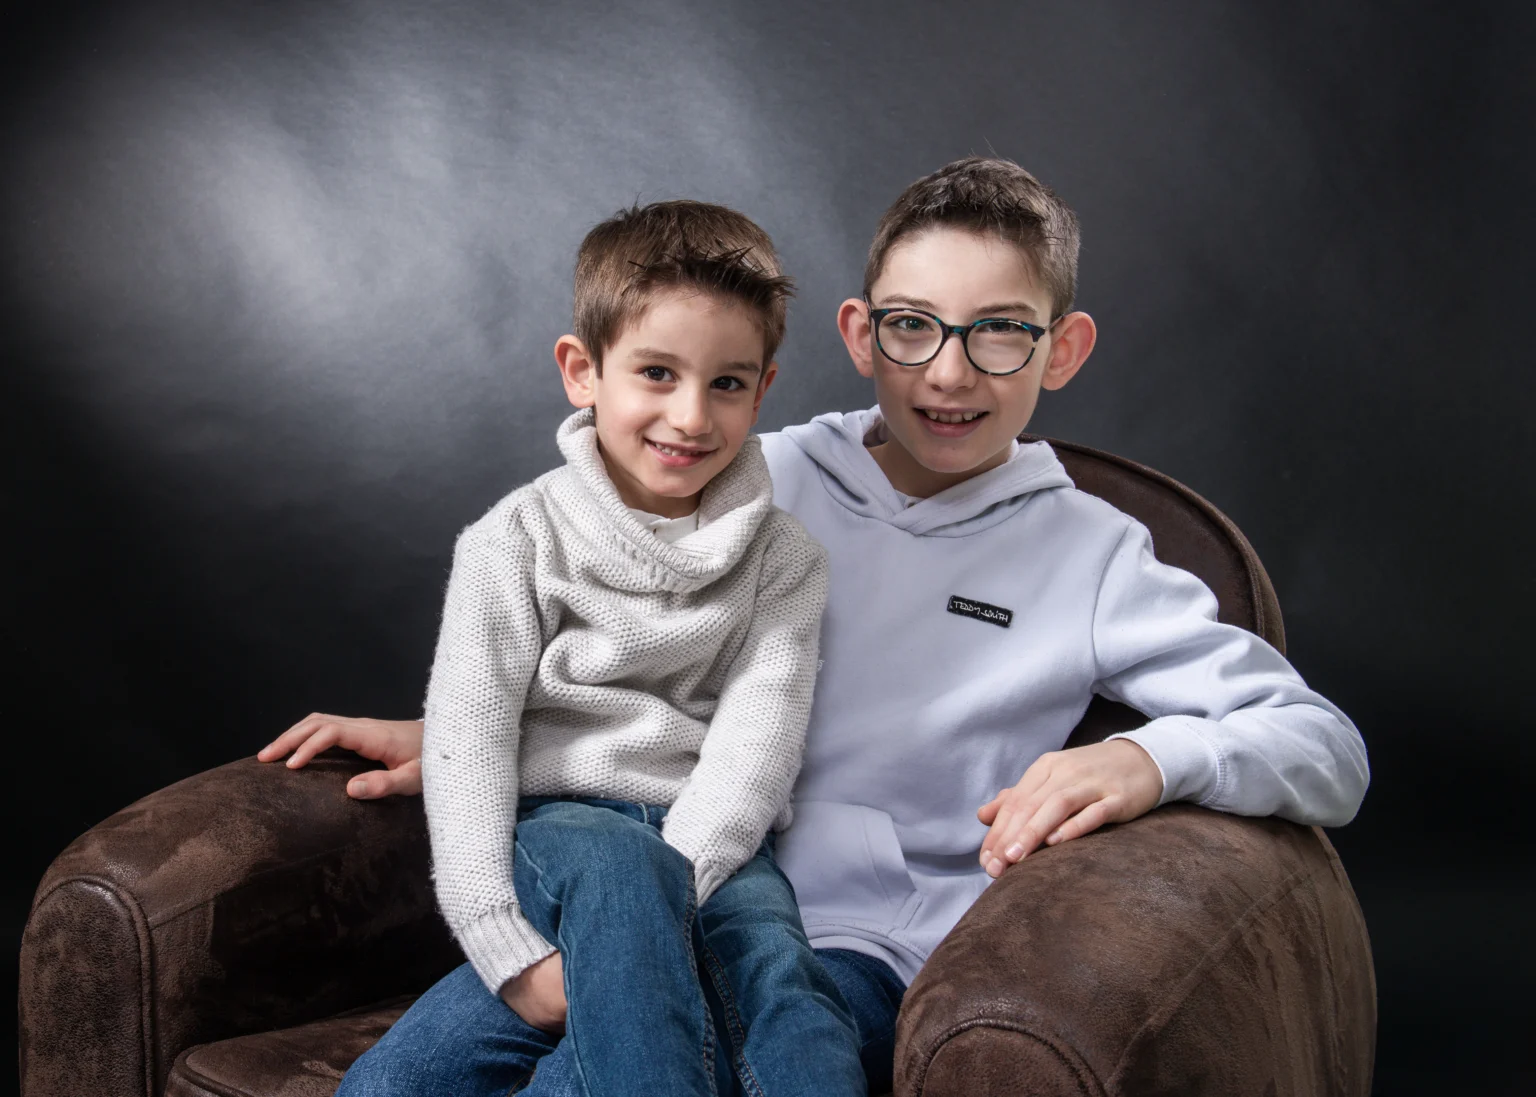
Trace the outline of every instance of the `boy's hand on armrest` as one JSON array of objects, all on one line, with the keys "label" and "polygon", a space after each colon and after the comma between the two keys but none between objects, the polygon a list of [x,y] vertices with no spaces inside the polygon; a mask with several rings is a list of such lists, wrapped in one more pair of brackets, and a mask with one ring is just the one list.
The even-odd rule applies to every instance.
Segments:
[{"label": "boy's hand on armrest", "polygon": [[567,1005],[563,981],[563,965],[558,951],[538,961],[504,984],[500,991],[500,998],[528,1025],[559,1036],[565,1032]]},{"label": "boy's hand on armrest", "polygon": [[347,793],[354,798],[367,799],[393,795],[420,795],[422,788],[420,764],[423,727],[422,721],[390,721],[361,718],[351,718],[315,713],[295,724],[257,754],[258,761],[270,762],[292,753],[287,763],[289,768],[300,768],[322,751],[337,746],[351,750],[368,759],[383,762],[388,769],[359,774],[348,783]]},{"label": "boy's hand on armrest", "polygon": [[1115,740],[1044,754],[1030,766],[1017,785],[1000,791],[996,797],[978,810],[978,819],[991,828],[983,841],[979,861],[992,877],[1000,876],[1004,869],[1044,844],[1053,845],[1087,834],[1105,823],[1131,821],[1158,805],[1162,791],[1162,774],[1150,755],[1130,739]]}]

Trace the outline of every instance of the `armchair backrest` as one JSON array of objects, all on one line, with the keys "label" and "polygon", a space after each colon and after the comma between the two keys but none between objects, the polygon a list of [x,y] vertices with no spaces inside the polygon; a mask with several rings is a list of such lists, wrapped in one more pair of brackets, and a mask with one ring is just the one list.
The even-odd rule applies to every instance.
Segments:
[{"label": "armchair backrest", "polygon": [[[1210,587],[1218,600],[1218,620],[1252,631],[1283,652],[1285,648],[1283,621],[1272,584],[1255,551],[1237,527],[1210,502],[1174,479],[1131,460],[1078,444],[1023,435],[1021,441],[1047,440],[1079,489],[1102,498],[1149,527],[1157,559],[1195,574]],[[1066,745],[1073,746],[1100,741],[1111,734],[1139,726],[1146,718],[1126,706],[1096,697]]]}]

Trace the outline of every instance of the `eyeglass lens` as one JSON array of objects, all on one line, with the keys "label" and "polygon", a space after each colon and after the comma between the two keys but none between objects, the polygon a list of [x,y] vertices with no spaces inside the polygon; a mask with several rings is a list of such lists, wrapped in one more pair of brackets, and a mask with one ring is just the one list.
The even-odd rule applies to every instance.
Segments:
[{"label": "eyeglass lens", "polygon": [[[922,364],[935,356],[943,339],[943,330],[931,317],[919,312],[899,310],[890,312],[880,319],[876,334],[882,352],[893,361],[905,365]],[[1034,347],[1034,337],[1026,327],[1006,320],[984,322],[971,330],[967,340],[967,349],[974,364],[983,371],[1004,373],[1016,370],[1029,359]]]}]

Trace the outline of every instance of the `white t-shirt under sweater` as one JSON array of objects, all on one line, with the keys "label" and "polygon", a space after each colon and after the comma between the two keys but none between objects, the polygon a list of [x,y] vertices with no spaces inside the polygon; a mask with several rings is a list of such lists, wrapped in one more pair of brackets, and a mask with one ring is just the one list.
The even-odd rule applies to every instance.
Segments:
[{"label": "white t-shirt under sweater", "polygon": [[668,544],[673,544],[698,530],[698,511],[676,518],[669,518],[636,508],[631,507],[627,510],[649,531],[659,539]]},{"label": "white t-shirt under sweater", "polygon": [[438,902],[461,948],[491,991],[555,950],[520,913],[512,880],[515,815],[519,795],[574,795],[670,805],[662,837],[692,861],[700,903],[752,856],[771,825],[787,826],[789,798],[801,761],[817,661],[819,622],[826,596],[827,555],[796,520],[772,505],[772,484],[755,436],[702,493],[694,530],[670,544],[634,515],[618,496],[599,454],[589,409],[567,418],[556,435],[567,463],[510,494],[458,538],[426,704],[422,773]]}]

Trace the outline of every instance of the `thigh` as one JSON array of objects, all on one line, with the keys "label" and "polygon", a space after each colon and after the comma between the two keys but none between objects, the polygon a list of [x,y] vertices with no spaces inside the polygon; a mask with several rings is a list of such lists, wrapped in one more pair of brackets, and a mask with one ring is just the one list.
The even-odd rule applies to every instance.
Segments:
[{"label": "thigh", "polygon": [[776,938],[784,938],[809,948],[792,887],[773,859],[771,839],[765,841],[754,856],[722,884],[697,913],[701,930],[708,940],[722,944],[741,934],[751,933],[760,929]]},{"label": "thigh", "polygon": [[872,1095],[884,1093],[891,1089],[895,1047],[895,1028],[905,986],[891,968],[880,960],[862,953],[843,949],[816,949],[816,955],[823,968],[837,987],[852,1014],[861,1046],[860,1056]]},{"label": "thigh", "polygon": [[697,934],[707,977],[714,981],[729,1010],[739,1009],[747,1018],[772,1007],[775,1000],[786,994],[797,995],[807,992],[820,996],[833,1011],[841,1008],[836,988],[819,964],[805,935],[792,887],[771,857],[771,842],[765,842],[758,853],[722,884],[697,913]]},{"label": "thigh", "polygon": [[546,939],[564,951],[574,938],[584,937],[595,923],[611,932],[617,929],[611,916],[615,910],[650,910],[661,904],[677,919],[687,916],[691,867],[684,856],[666,844],[656,826],[647,821],[647,811],[659,814],[659,809],[617,803],[612,806],[572,800],[546,801],[520,814],[514,837],[514,883],[522,912]]},{"label": "thigh", "polygon": [[[856,1027],[838,989],[807,941],[790,885],[773,861],[768,843],[717,890],[701,908],[697,917],[701,974],[718,997],[728,1044],[749,1092],[842,1093],[862,1092]],[[805,1074],[806,1063],[817,1063],[815,1076]]]},{"label": "thigh", "polygon": [[436,983],[347,1071],[336,1097],[500,1097],[525,1083],[541,1057],[554,1048],[558,1038],[529,1026],[485,986],[467,962]]}]

